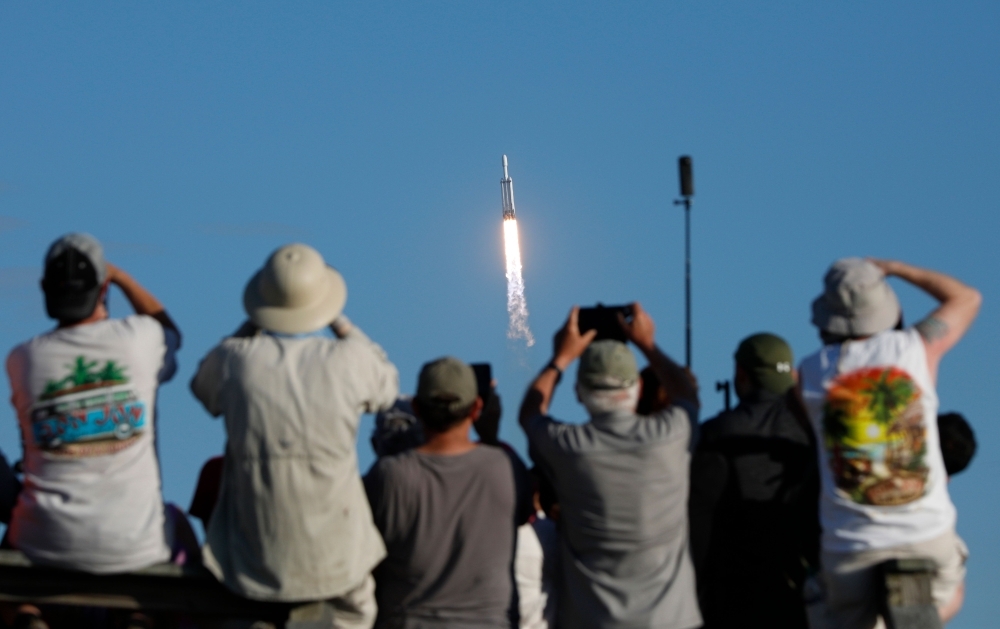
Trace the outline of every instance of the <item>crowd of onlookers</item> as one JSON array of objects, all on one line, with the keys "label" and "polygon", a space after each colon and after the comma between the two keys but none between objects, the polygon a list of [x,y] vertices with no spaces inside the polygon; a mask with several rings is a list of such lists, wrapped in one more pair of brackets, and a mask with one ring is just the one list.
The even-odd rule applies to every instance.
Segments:
[{"label": "crowd of onlookers", "polygon": [[[739,404],[700,424],[696,377],[658,349],[652,317],[637,303],[618,321],[624,336],[649,364],[641,370],[629,345],[580,329],[576,307],[554,337],[552,358],[529,386],[518,411],[532,466],[497,438],[502,411],[499,395],[459,358],[443,357],[423,364],[413,395],[400,395],[397,370],[384,351],[343,314],[347,291],[343,278],[311,247],[295,243],[276,250],[246,285],[243,301],[249,319],[204,356],[189,386],[210,415],[223,418],[227,437],[224,455],[205,464],[189,513],[205,522],[205,542],[200,548],[183,510],[163,503],[155,442],[156,388],[174,375],[182,334],[159,301],[126,272],[106,261],[99,241],[85,234],[68,234],[52,244],[45,257],[42,285],[47,312],[59,325],[11,350],[6,364],[24,447],[18,473],[0,466],[0,518],[10,522],[2,545],[22,551],[32,562],[100,574],[129,572],[158,562],[201,563],[225,586],[241,596],[288,607],[288,627],[403,628],[571,628],[820,627],[864,629],[881,626],[877,565],[889,558],[928,558],[936,564],[931,595],[945,623],[962,607],[967,549],[955,532],[956,515],[946,483],[972,459],[975,438],[961,415],[938,415],[936,380],[940,361],[972,324],[982,299],[977,291],[943,274],[895,261],[849,258],[833,263],[811,308],[822,346],[796,365],[787,342],[768,332],[749,336],[736,348],[734,382]],[[927,292],[940,305],[913,327],[904,327],[901,307],[886,277],[897,277]],[[548,414],[555,389],[572,363],[578,363],[573,391],[590,418],[583,424],[561,422]],[[377,412],[372,444],[378,459],[362,478],[356,452],[360,416]],[[46,609],[22,604],[0,609],[8,627],[46,628]],[[105,300],[112,284],[121,290],[137,314],[110,319]],[[152,627],[153,619],[138,613],[123,621],[129,627]]]}]

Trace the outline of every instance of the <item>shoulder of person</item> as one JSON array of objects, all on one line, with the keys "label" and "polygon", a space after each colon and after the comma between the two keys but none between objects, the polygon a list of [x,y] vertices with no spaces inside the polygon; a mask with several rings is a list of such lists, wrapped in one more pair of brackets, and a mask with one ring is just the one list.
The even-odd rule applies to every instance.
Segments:
[{"label": "shoulder of person", "polygon": [[699,447],[707,445],[714,440],[723,437],[732,432],[734,428],[738,428],[740,420],[745,418],[745,413],[739,411],[737,406],[737,409],[725,410],[713,417],[700,424],[700,434]]},{"label": "shoulder of person", "polygon": [[378,458],[369,470],[365,477],[371,475],[383,479],[392,479],[393,482],[400,482],[412,477],[414,473],[414,468],[417,464],[416,460],[417,454],[414,450],[409,450],[392,455],[386,456]]}]

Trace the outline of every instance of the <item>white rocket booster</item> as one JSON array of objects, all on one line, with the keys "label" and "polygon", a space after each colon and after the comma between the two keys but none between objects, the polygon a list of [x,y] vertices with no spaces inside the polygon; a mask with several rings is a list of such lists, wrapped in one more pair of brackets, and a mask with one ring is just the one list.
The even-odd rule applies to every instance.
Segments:
[{"label": "white rocket booster", "polygon": [[507,156],[503,155],[502,161],[503,169],[503,179],[501,180],[502,202],[502,216],[504,220],[511,219],[515,219],[515,212],[513,188],[513,183],[508,173],[508,163]]}]

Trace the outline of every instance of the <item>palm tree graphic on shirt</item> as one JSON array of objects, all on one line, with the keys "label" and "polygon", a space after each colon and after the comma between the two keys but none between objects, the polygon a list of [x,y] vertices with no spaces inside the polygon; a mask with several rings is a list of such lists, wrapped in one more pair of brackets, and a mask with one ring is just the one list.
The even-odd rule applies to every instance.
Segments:
[{"label": "palm tree graphic on shirt", "polygon": [[113,360],[107,360],[102,368],[98,369],[99,361],[92,361],[83,356],[77,356],[73,362],[64,366],[69,372],[64,378],[57,380],[48,380],[39,399],[49,399],[89,389],[127,383],[129,381],[125,373],[127,367]]}]

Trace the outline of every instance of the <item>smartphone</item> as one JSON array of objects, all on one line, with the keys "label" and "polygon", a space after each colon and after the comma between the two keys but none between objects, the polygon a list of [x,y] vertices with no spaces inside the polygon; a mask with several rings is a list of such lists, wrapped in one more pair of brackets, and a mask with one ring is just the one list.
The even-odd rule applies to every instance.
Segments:
[{"label": "smartphone", "polygon": [[578,326],[581,334],[591,330],[597,330],[596,340],[611,339],[627,343],[627,337],[618,320],[618,314],[621,313],[628,322],[633,317],[633,309],[631,305],[620,305],[608,306],[599,303],[593,308],[580,308],[578,318]]},{"label": "smartphone", "polygon": [[492,393],[492,369],[490,363],[476,363],[470,364],[475,374],[477,383],[478,395],[483,401],[484,407],[488,402]]}]

